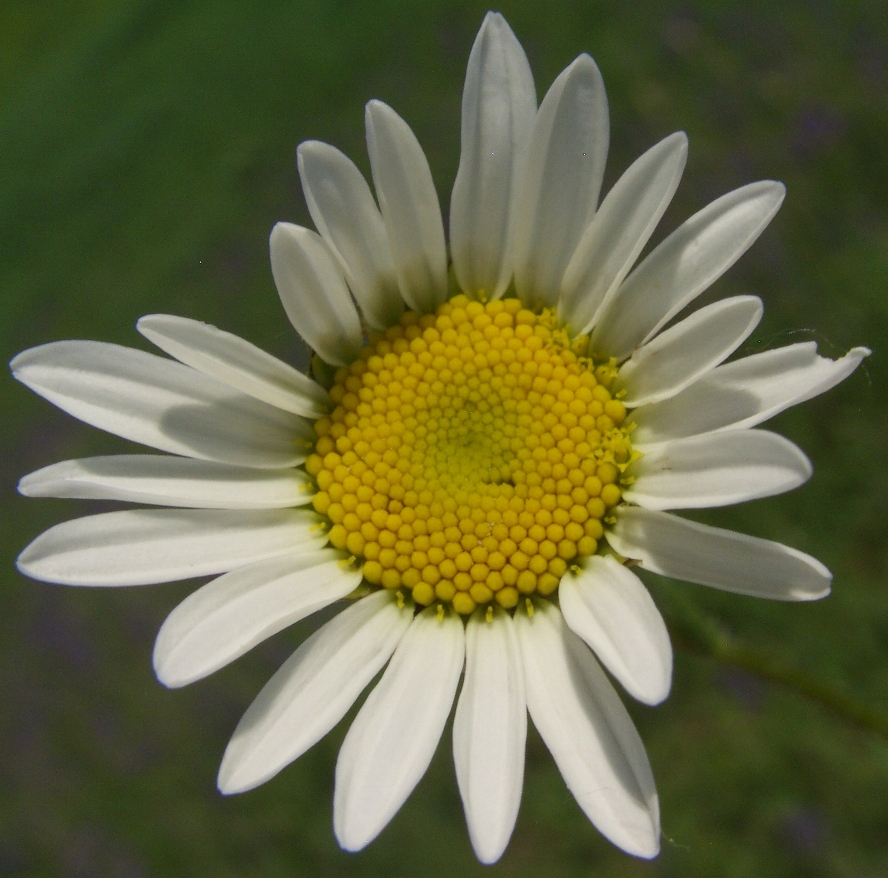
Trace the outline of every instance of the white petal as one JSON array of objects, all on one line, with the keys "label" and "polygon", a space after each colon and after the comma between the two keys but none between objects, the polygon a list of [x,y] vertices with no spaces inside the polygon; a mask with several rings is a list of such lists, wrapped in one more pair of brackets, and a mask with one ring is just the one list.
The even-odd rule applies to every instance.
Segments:
[{"label": "white petal", "polygon": [[623,280],[651,235],[672,198],[680,180],[687,158],[687,136],[682,132],[677,132],[661,141],[636,160],[611,189],[584,233],[567,267],[562,281],[559,314],[562,324],[570,324],[572,334],[586,334],[592,326],[600,309],[604,307]]},{"label": "white petal", "polygon": [[138,509],[84,517],[56,525],[35,539],[19,556],[17,566],[24,574],[43,581],[70,585],[121,586],[168,582],[224,572],[266,558],[287,553],[297,547],[321,547],[327,540],[315,513],[303,510],[224,510]]},{"label": "white petal", "polygon": [[578,573],[570,572],[562,578],[559,588],[560,606],[568,626],[594,650],[601,661],[634,698],[648,704],[658,704],[666,698],[671,687],[673,654],[666,626],[646,587],[629,569],[610,556],[595,555],[589,558]]},{"label": "white petal", "polygon": [[451,197],[450,220],[450,244],[456,277],[461,289],[471,296],[483,292],[487,298],[499,298],[511,281],[511,244],[512,206],[519,174],[523,168],[537,107],[534,81],[525,53],[503,16],[488,11],[471,51],[463,94],[460,163]]},{"label": "white petal", "polygon": [[311,478],[303,469],[285,469],[263,470],[162,455],[119,455],[64,461],[44,468],[22,478],[18,487],[24,496],[114,500],[178,507],[238,509],[283,508],[307,504],[316,489]]},{"label": "white petal", "polygon": [[462,621],[451,612],[438,621],[435,607],[430,607],[417,616],[400,642],[388,667],[360,710],[344,740],[337,762],[334,801],[334,830],[340,845],[348,851],[360,850],[376,837],[393,817],[424,774],[434,753],[450,711],[465,655],[465,639]]},{"label": "white petal", "polygon": [[130,440],[168,452],[201,459],[262,468],[294,466],[304,461],[314,434],[308,421],[240,393],[189,367],[141,351],[107,343],[87,341],[60,341],[29,349],[12,360],[11,367],[16,378],[61,409],[87,423]]},{"label": "white petal", "polygon": [[518,191],[515,207],[514,267],[516,288],[523,302],[556,306],[563,275],[583,232],[595,213],[609,144],[609,124],[607,99],[601,74],[590,56],[580,56],[554,80],[540,107],[533,130],[523,179]]},{"label": "white petal", "polygon": [[372,100],[366,106],[365,119],[368,147],[374,184],[388,235],[402,297],[412,309],[421,313],[430,313],[446,300],[448,287],[446,251],[442,217],[434,184],[425,154],[410,127],[395,111],[380,101]]},{"label": "white petal", "polygon": [[667,576],[732,592],[777,600],[799,601],[820,599],[830,592],[831,573],[817,560],[799,551],[775,542],[705,525],[662,512],[624,506],[617,509],[616,523],[607,534],[608,543],[622,556],[638,560],[643,568]]},{"label": "white petal", "polygon": [[361,571],[348,566],[348,556],[331,549],[320,549],[268,559],[234,570],[210,582],[190,595],[171,612],[158,633],[153,658],[155,673],[160,681],[170,687],[180,687],[206,676],[233,661],[270,636],[349,594],[361,583]]},{"label": "white petal", "polygon": [[713,283],[751,246],[779,209],[785,194],[785,186],[773,181],[760,181],[730,192],[694,215],[651,252],[623,283],[601,317],[592,337],[594,347],[620,359],[627,357],[684,307]]},{"label": "white petal", "polygon": [[738,348],[759,323],[763,310],[761,300],[754,296],[738,296],[719,301],[700,309],[664,332],[635,352],[631,358],[623,364],[618,375],[618,386],[627,391],[623,401],[627,406],[634,407],[666,399],[679,392],[719,364]]},{"label": "white petal", "polygon": [[528,707],[532,719],[573,795],[588,818],[608,839],[627,852],[648,859],[658,854],[660,833],[658,797],[644,747],[625,708],[588,648],[566,625],[560,611],[547,600],[536,604],[532,618],[522,611],[514,615],[524,664]]},{"label": "white petal", "polygon": [[637,447],[645,447],[672,439],[730,429],[748,428],[757,425],[789,407],[827,391],[850,375],[870,352],[866,347],[853,348],[846,356],[834,361],[817,355],[815,342],[805,342],[749,356],[720,366],[671,399],[635,410],[632,419],[638,425],[632,440]]},{"label": "white petal", "polygon": [[273,229],[270,238],[271,267],[276,287],[290,321],[309,346],[325,361],[337,366],[345,366],[357,357],[362,343],[360,320],[337,261],[321,237],[313,231],[288,223],[278,222]]},{"label": "white petal", "polygon": [[342,611],[305,641],[264,687],[241,719],[225,752],[219,772],[218,787],[224,794],[240,793],[264,783],[310,748],[336,725],[391,655],[413,618],[412,603],[399,608],[391,591],[377,591]]},{"label": "white petal", "polygon": [[388,237],[383,220],[366,180],[354,163],[335,147],[315,140],[301,143],[297,151],[297,163],[308,208],[318,230],[338,260],[341,268],[368,324],[377,329],[384,329],[397,322],[403,308]]},{"label": "white petal", "polygon": [[466,630],[466,664],[465,679],[456,709],[453,730],[453,748],[457,779],[473,847],[479,860],[486,864],[497,862],[507,846],[517,818],[522,793],[526,734],[526,706],[521,658],[512,618],[498,608],[488,623],[482,610],[477,612],[469,619]]},{"label": "white petal", "polygon": [[330,403],[326,391],[313,380],[275,357],[237,336],[202,322],[181,317],[157,314],[142,317],[137,324],[138,331],[160,348],[183,363],[247,394],[289,412],[313,419],[323,417]]},{"label": "white petal", "polygon": [[782,436],[764,430],[740,430],[716,433],[664,443],[647,452],[626,472],[637,480],[623,492],[624,499],[649,509],[662,510],[718,507],[774,495],[794,489],[811,477],[811,463],[798,447]]}]

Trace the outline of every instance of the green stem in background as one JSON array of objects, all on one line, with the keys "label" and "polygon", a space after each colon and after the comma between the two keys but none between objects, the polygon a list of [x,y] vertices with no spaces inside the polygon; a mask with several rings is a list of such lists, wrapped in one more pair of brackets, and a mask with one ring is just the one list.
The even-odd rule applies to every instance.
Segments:
[{"label": "green stem in background", "polygon": [[840,717],[863,728],[873,731],[888,739],[888,715],[861,702],[837,688],[813,678],[797,666],[761,649],[751,647],[728,633],[714,620],[689,601],[673,593],[670,597],[669,627],[675,646],[689,651],[709,656],[724,664],[736,666],[752,673],[763,679],[784,685],[806,696]]}]

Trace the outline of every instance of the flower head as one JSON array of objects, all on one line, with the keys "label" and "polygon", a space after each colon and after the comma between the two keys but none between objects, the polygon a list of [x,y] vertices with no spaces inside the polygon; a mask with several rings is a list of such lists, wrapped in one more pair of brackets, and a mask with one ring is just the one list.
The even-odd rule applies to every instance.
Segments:
[{"label": "flower head", "polygon": [[684,133],[670,135],[639,158],[598,203],[610,130],[603,82],[593,59],[583,54],[556,79],[538,109],[533,78],[522,48],[500,14],[489,13],[472,48],[463,98],[461,158],[451,200],[448,254],[440,209],[425,155],[406,122],[381,101],[367,104],[366,124],[375,195],[352,161],[330,145],[309,141],[298,148],[298,168],[316,232],[281,222],[271,233],[271,268],[286,314],[315,353],[312,379],[239,338],[194,320],[162,315],[143,317],[137,329],[174,360],[99,342],[61,341],[23,352],[11,363],[15,377],[78,419],[166,453],[67,460],[22,478],[24,495],[120,499],[154,507],[89,516],[52,527],[22,552],[18,567],[34,578],[73,585],[137,585],[220,574],[173,610],[157,637],[153,661],[160,681],[177,687],[207,676],[298,619],[347,598],[346,607],[304,642],[258,695],[233,734],[218,775],[223,793],[245,792],[269,779],[330,731],[379,672],[385,669],[347,733],[336,768],[334,827],[341,846],[358,851],[382,830],[417,784],[432,758],[463,677],[455,713],[452,750],[471,839],[479,860],[494,863],[508,844],[520,803],[528,711],[580,806],[604,835],[629,853],[650,858],[659,851],[659,803],[643,744],[599,661],[635,698],[652,705],[667,697],[673,658],[664,622],[634,567],[730,591],[783,600],[812,600],[828,594],[831,576],[819,561],[784,545],[687,521],[670,511],[721,506],[789,491],[810,477],[810,462],[792,442],[755,427],[778,412],[835,386],[869,353],[860,347],[835,362],[817,355],[814,343],[801,343],[724,363],[757,326],[763,307],[755,296],[736,296],[674,319],[754,242],[783,202],[783,185],[765,180],[726,194],[688,220],[634,266],[678,185],[688,150]]}]

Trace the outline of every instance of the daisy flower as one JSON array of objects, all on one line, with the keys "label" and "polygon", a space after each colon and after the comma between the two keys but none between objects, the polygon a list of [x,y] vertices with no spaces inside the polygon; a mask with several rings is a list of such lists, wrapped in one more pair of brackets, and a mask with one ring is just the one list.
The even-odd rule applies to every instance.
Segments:
[{"label": "daisy flower", "polygon": [[859,347],[835,361],[819,356],[813,343],[801,343],[725,362],[757,326],[763,307],[757,296],[732,296],[678,318],[758,237],[784,200],[784,186],[764,180],[727,193],[689,219],[634,265],[676,190],[686,159],[687,139],[680,131],[650,148],[598,202],[610,134],[607,101],[599,69],[582,54],[553,82],[540,105],[526,56],[502,15],[489,13],[470,53],[462,106],[461,158],[450,202],[449,249],[428,162],[408,124],[379,100],[365,108],[374,193],[355,165],[335,147],[311,140],[298,147],[298,170],[316,231],[281,222],[271,233],[271,268],[286,314],[314,352],[313,379],[228,332],[177,316],[143,316],[137,330],[173,359],[97,341],[60,341],[25,351],[11,362],[15,377],[63,410],[88,423],[165,453],[66,460],[23,477],[19,490],[29,496],[113,499],[148,506],[62,522],[35,539],[17,559],[21,572],[44,581],[83,586],[130,586],[216,575],[173,610],[158,634],[153,661],[160,682],[174,688],[201,679],[299,619],[344,599],[343,609],[305,641],[262,689],[234,732],[218,773],[222,793],[244,792],[270,779],[335,726],[381,670],[345,737],[335,771],[334,830],[343,849],[360,850],[386,826],[426,771],[456,699],[452,752],[472,844],[481,862],[495,862],[508,844],[520,805],[528,712],[580,807],[607,838],[632,855],[651,858],[659,851],[659,802],[645,749],[605,669],[634,699],[656,705],[671,688],[672,651],[664,622],[634,567],[725,590],[777,600],[812,600],[828,594],[831,575],[821,563],[796,549],[677,517],[672,510],[718,507],[785,492],[808,480],[812,466],[795,444],[757,425],[847,378],[869,351]]}]

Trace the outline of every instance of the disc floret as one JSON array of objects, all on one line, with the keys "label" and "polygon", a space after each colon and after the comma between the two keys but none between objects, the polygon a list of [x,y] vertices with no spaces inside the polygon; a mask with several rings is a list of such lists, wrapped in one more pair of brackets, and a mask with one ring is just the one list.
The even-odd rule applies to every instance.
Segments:
[{"label": "disc floret", "polygon": [[515,298],[482,303],[457,295],[428,316],[406,311],[398,324],[370,340],[358,360],[337,372],[329,395],[335,407],[330,416],[316,422],[317,443],[305,466],[318,483],[313,507],[331,522],[330,543],[361,560],[364,578],[374,586],[407,591],[420,606],[439,602],[464,615],[493,602],[509,610],[525,595],[552,595],[570,564],[597,552],[609,511],[621,501],[620,475],[633,458],[624,404],[611,393],[615,370],[612,364],[585,356],[587,338],[570,339],[550,309],[528,310]]}]

